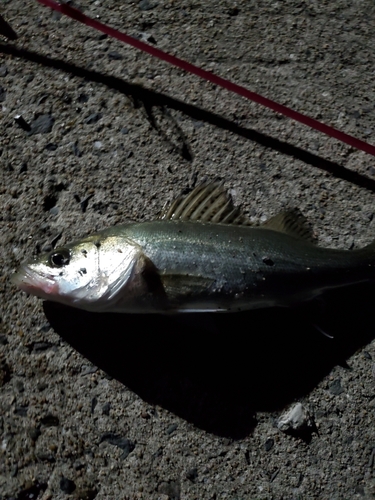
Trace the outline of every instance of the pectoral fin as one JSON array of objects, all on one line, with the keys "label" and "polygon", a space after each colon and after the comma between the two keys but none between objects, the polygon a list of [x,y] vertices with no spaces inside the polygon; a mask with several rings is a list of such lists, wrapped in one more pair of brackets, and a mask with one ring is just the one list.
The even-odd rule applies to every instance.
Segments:
[{"label": "pectoral fin", "polygon": [[169,301],[173,302],[177,300],[180,304],[186,299],[191,297],[199,299],[199,297],[204,295],[210,288],[214,282],[214,280],[208,278],[195,276],[181,273],[182,274],[162,274],[160,277],[162,284]]}]

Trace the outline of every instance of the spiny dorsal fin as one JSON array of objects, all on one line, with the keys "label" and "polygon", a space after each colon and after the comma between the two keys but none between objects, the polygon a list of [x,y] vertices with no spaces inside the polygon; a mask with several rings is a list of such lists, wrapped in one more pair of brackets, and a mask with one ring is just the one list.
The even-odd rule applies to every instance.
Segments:
[{"label": "spiny dorsal fin", "polygon": [[242,215],[240,207],[235,207],[231,197],[223,187],[223,182],[217,182],[213,183],[203,183],[192,190],[189,194],[181,196],[174,200],[171,205],[166,207],[159,216],[159,219],[166,220],[184,220],[205,222],[240,225],[247,225],[251,223]]},{"label": "spiny dorsal fin", "polygon": [[262,227],[276,231],[285,233],[300,239],[314,243],[315,241],[311,226],[307,220],[298,209],[293,209],[285,212],[282,212],[272,217],[262,224]]}]

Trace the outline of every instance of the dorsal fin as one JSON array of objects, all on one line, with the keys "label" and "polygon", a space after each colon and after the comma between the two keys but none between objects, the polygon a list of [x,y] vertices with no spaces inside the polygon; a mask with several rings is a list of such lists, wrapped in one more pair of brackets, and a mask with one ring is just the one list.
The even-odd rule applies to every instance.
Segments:
[{"label": "dorsal fin", "polygon": [[167,220],[184,220],[206,222],[227,224],[246,225],[251,223],[242,215],[240,207],[235,207],[231,197],[223,187],[223,182],[217,182],[213,183],[202,183],[186,195],[180,196],[164,209],[158,219]]},{"label": "dorsal fin", "polygon": [[307,220],[298,209],[292,209],[285,212],[282,212],[272,217],[262,224],[262,227],[276,231],[285,233],[300,239],[314,243],[315,241],[311,226]]}]

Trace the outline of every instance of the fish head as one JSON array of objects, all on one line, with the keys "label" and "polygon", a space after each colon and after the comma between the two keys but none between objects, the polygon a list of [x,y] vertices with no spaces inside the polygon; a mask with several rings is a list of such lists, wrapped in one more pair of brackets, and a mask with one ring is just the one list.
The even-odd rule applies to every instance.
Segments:
[{"label": "fish head", "polygon": [[121,239],[121,244],[115,236],[103,237],[99,235],[90,236],[78,242],[63,246],[41,255],[21,265],[17,272],[12,276],[12,280],[21,290],[44,299],[57,302],[87,310],[100,311],[107,309],[116,301],[121,290],[131,282],[138,259],[140,248],[130,240]]}]

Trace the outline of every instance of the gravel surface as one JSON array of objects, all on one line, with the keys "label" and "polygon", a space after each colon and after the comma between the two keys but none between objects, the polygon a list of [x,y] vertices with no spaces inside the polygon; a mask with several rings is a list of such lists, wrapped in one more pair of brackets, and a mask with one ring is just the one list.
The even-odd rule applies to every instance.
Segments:
[{"label": "gravel surface", "polygon": [[[2,0],[1,13],[19,37],[13,41],[0,36],[0,218],[1,222],[0,271],[0,499],[217,499],[375,499],[375,423],[373,290],[357,287],[307,308],[231,315],[140,316],[91,314],[47,303],[17,291],[8,278],[21,261],[45,249],[126,220],[146,220],[154,217],[165,203],[202,180],[220,178],[255,224],[285,208],[297,206],[310,220],[322,246],[349,249],[369,243],[375,236],[374,203],[375,179],[374,158],[194,77],[39,5],[36,1]],[[185,2],[169,0],[80,0],[72,3],[90,16],[295,109],[375,145],[375,8],[373,0],[281,1],[232,0]],[[332,337],[321,335],[314,324]]]}]

